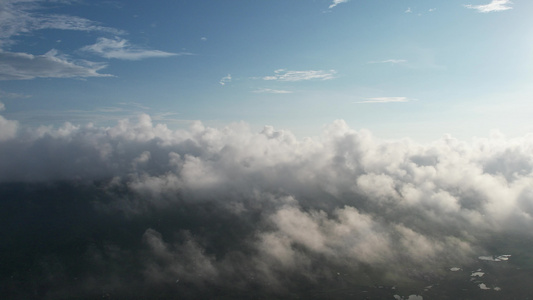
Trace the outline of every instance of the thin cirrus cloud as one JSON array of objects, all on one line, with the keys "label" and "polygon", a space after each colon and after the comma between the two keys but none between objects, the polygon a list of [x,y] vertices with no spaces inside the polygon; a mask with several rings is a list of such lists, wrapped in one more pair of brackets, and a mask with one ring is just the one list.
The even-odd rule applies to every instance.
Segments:
[{"label": "thin cirrus cloud", "polygon": [[259,89],[252,91],[255,93],[262,93],[279,94],[286,94],[293,93],[292,91],[284,90],[273,89],[265,88],[261,88],[263,89]]},{"label": "thin cirrus cloud", "polygon": [[492,2],[488,4],[480,5],[470,5],[472,4],[463,5],[467,8],[474,9],[482,13],[495,12],[508,10],[512,9],[511,4],[513,3],[509,0],[492,0]]},{"label": "thin cirrus cloud", "polygon": [[110,33],[118,35],[126,33],[122,30],[103,26],[97,22],[80,17],[58,14],[48,15],[35,13],[43,8],[40,1],[34,0],[6,0],[0,2],[0,9],[2,16],[0,19],[0,48],[9,45],[16,43],[13,38],[20,35],[39,30],[48,29],[73,30],[76,31],[96,31]]},{"label": "thin cirrus cloud", "polygon": [[398,64],[405,63],[408,61],[404,59],[386,59],[388,60],[374,61],[370,61],[367,63],[372,64],[386,63],[391,64]]},{"label": "thin cirrus cloud", "polygon": [[13,52],[0,52],[0,80],[20,80],[38,78],[72,78],[95,77],[107,77],[113,75],[97,73],[98,71],[106,67],[106,64],[91,62],[83,60],[73,61],[64,56],[59,55],[56,50],[52,50],[43,55],[34,55],[25,53]]},{"label": "thin cirrus cloud", "polygon": [[329,9],[333,8],[342,3],[345,3],[349,1],[347,0],[333,0],[333,2],[329,7]]},{"label": "thin cirrus cloud", "polygon": [[126,60],[138,60],[146,58],[165,57],[180,55],[191,55],[191,53],[173,53],[156,50],[151,50],[142,48],[132,45],[125,39],[115,38],[116,39],[111,39],[100,37],[95,44],[83,47],[81,50],[93,53],[102,57],[112,59],[110,58]]},{"label": "thin cirrus cloud", "polygon": [[317,70],[295,71],[289,71],[285,69],[279,69],[274,71],[275,74],[273,75],[263,77],[263,80],[286,81],[292,82],[310,80],[329,80],[335,78],[336,70]]},{"label": "thin cirrus cloud", "polygon": [[221,79],[219,82],[221,85],[225,85],[227,83],[231,82],[232,78],[231,74],[229,74],[227,75],[222,78]]},{"label": "thin cirrus cloud", "polygon": [[355,103],[398,103],[407,102],[410,100],[406,97],[376,97],[374,98],[367,98],[366,100],[357,102]]}]

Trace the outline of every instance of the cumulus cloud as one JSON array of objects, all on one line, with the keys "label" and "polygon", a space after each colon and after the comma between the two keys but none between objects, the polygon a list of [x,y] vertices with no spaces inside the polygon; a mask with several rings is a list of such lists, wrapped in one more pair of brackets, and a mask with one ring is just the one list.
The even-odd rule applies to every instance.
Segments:
[{"label": "cumulus cloud", "polygon": [[43,55],[35,55],[17,52],[0,52],[0,80],[18,80],[38,78],[60,78],[83,77],[106,77],[111,75],[97,72],[107,66],[105,64],[92,62],[83,60],[73,61],[64,56],[59,55],[56,50],[52,50]]},{"label": "cumulus cloud", "polygon": [[297,81],[314,80],[329,80],[335,78],[336,70],[318,70],[296,71],[292,71],[284,69],[279,69],[274,71],[274,75],[262,77],[265,80],[288,81],[293,82]]},{"label": "cumulus cloud", "polygon": [[100,37],[95,44],[86,46],[81,49],[83,51],[87,51],[106,58],[111,58],[127,60],[138,60],[146,58],[162,57],[166,57],[180,55],[192,55],[189,53],[173,53],[156,50],[145,49],[131,45],[127,40],[118,38],[111,39]]},{"label": "cumulus cloud", "polygon": [[492,0],[491,3],[482,5],[473,5],[469,4],[463,5],[467,8],[474,9],[478,11],[479,12],[484,13],[502,11],[513,9],[512,8],[511,4],[513,3],[509,0]]},{"label": "cumulus cloud", "polygon": [[[172,130],[161,124],[155,124],[148,115],[141,115],[137,121],[125,120],[112,127],[76,126],[68,123],[58,128],[45,127],[17,131],[0,141],[0,193],[6,201],[17,201],[32,213],[47,212],[41,218],[61,221],[61,227],[52,222],[44,222],[34,229],[47,237],[45,244],[69,257],[55,256],[53,250],[43,254],[37,250],[28,254],[35,262],[26,282],[45,276],[46,296],[68,295],[73,297],[130,296],[170,295],[188,298],[252,297],[281,298],[296,294],[318,299],[326,291],[342,298],[353,296],[393,296],[397,291],[371,288],[378,285],[405,287],[410,290],[429,285],[433,279],[441,283],[452,266],[474,267],[479,256],[505,253],[490,253],[503,239],[507,244],[531,238],[533,226],[533,155],[533,135],[510,140],[499,136],[465,142],[447,136],[428,144],[419,144],[409,140],[381,141],[365,130],[353,130],[344,121],[335,121],[317,138],[298,139],[289,132],[267,126],[260,132],[254,132],[245,123],[232,124],[222,128],[207,127],[198,121],[186,130]],[[2,203],[13,214],[12,223],[27,212]],[[7,273],[17,269],[16,260],[8,260]],[[64,274],[74,274],[79,279],[70,281]],[[1,226],[2,232],[13,227]],[[67,280],[70,286],[58,284]]]},{"label": "cumulus cloud", "polygon": [[[18,126],[18,122],[5,119],[4,117],[0,115],[0,142],[7,140],[13,139],[16,135]],[[4,110],[4,106],[3,103],[0,103],[0,111]]]}]

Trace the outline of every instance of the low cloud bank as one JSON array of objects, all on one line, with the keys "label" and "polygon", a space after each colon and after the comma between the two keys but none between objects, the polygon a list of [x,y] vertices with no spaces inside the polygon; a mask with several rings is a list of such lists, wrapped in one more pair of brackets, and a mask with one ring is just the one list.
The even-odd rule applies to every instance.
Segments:
[{"label": "low cloud bank", "polygon": [[[67,298],[74,295],[124,296],[161,295],[190,298],[200,295],[212,297],[284,297],[295,293],[320,298],[321,287],[339,289],[357,286],[389,285],[408,286],[441,276],[453,266],[473,264],[480,255],[504,254],[492,252],[504,238],[531,239],[533,230],[533,134],[516,140],[497,136],[465,142],[447,136],[430,144],[418,144],[410,140],[380,141],[364,130],[353,130],[342,121],[334,121],[317,139],[297,139],[289,132],[267,126],[259,133],[252,132],[246,124],[235,124],[219,129],[196,123],[187,130],[170,130],[164,125],[153,123],[148,115],[142,115],[137,122],[123,121],[111,128],[66,124],[60,128],[43,127],[24,131],[3,117],[0,121],[0,154],[0,176],[3,210],[12,212],[3,222],[2,234],[12,236],[2,252],[39,242],[57,246],[48,251],[36,250],[27,255],[38,277],[33,273],[17,273],[18,261],[14,257],[2,273],[6,293],[22,293],[15,280],[16,276],[30,280],[43,297]],[[9,231],[22,223],[44,234],[32,240],[22,240],[24,229]],[[70,229],[42,221],[52,218]],[[69,287],[58,284],[59,277],[71,283]],[[50,211],[37,213],[44,205]]]}]

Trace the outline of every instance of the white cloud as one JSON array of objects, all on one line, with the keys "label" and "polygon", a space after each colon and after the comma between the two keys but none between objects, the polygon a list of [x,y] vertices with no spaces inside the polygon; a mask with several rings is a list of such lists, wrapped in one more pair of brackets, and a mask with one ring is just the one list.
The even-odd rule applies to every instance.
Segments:
[{"label": "white cloud", "polygon": [[292,93],[292,91],[284,90],[271,89],[267,88],[261,88],[263,89],[259,89],[252,91],[255,93],[266,93],[281,94],[285,94]]},{"label": "white cloud", "polygon": [[350,0],[333,0],[333,2],[329,7],[329,9],[333,8],[342,3],[345,3],[349,1]]},{"label": "white cloud", "polygon": [[205,37],[201,37],[201,41],[207,41],[207,38]]},{"label": "white cloud", "polygon": [[408,7],[405,11],[405,13],[412,13],[412,11],[410,7]]},{"label": "white cloud", "polygon": [[9,98],[14,99],[27,98],[31,97],[30,95],[26,95],[17,93],[14,93],[6,92],[2,90],[0,90],[0,99],[3,98]]},{"label": "white cloud", "polygon": [[111,58],[127,60],[138,60],[146,58],[162,57],[166,57],[178,55],[190,55],[190,53],[172,53],[155,50],[151,50],[145,49],[131,45],[127,40],[118,38],[111,39],[100,37],[95,44],[83,47],[81,50],[93,53],[106,58]]},{"label": "white cloud", "polygon": [[511,4],[513,3],[509,0],[492,0],[492,2],[488,4],[480,5],[469,5],[471,4],[463,5],[467,8],[474,9],[478,11],[479,12],[485,13],[492,12],[503,11],[512,9]]},{"label": "white cloud", "polygon": [[0,52],[0,80],[14,80],[40,78],[65,78],[76,77],[80,78],[85,77],[105,77],[112,75],[97,73],[107,65],[100,63],[96,63],[83,60],[72,61],[63,56],[59,55],[56,50],[52,50],[43,55],[34,55],[25,53],[13,52]]},{"label": "white cloud", "polygon": [[437,10],[436,8],[431,8],[427,11],[432,12],[433,12]]},{"label": "white cloud", "polygon": [[[300,283],[315,283],[319,280],[331,291],[332,283],[351,278],[357,280],[372,272],[371,285],[406,279],[419,283],[422,275],[460,265],[467,271],[470,261],[475,261],[496,243],[531,237],[533,224],[533,150],[533,134],[510,140],[497,136],[465,142],[446,136],[429,144],[419,144],[409,140],[381,141],[364,130],[352,130],[344,121],[334,121],[316,138],[297,139],[289,132],[267,126],[260,132],[254,132],[245,123],[234,124],[221,128],[209,128],[197,122],[188,129],[172,130],[161,124],[155,124],[148,115],[141,115],[137,122],[125,120],[112,127],[76,126],[68,123],[59,128],[43,127],[22,132],[13,126],[6,132],[5,119],[0,119],[0,182],[51,182],[65,180],[57,191],[63,191],[69,180],[75,180],[66,197],[74,197],[78,186],[88,203],[97,202],[101,211],[112,211],[109,217],[115,222],[121,222],[117,209],[129,215],[124,225],[136,228],[123,243],[122,234],[108,234],[105,242],[116,246],[115,255],[96,255],[106,271],[119,278],[117,268],[138,274],[140,278],[115,283],[122,288],[113,291],[136,291],[135,286],[141,281],[144,292],[170,283],[186,290],[191,285],[201,290],[204,282],[221,290],[234,288],[237,283],[244,292],[263,288],[277,292],[276,298]],[[91,267],[79,281],[94,281],[92,275],[109,273],[89,270],[97,267],[87,262]],[[124,227],[113,226],[103,227],[113,233],[122,232]],[[101,183],[94,194],[89,192],[92,180]],[[85,220],[106,221],[104,215]],[[77,252],[89,259],[88,251]],[[94,289],[101,294],[101,284]],[[138,241],[144,248],[135,247]]]},{"label": "white cloud", "polygon": [[[18,127],[19,126],[17,121],[8,120],[4,118],[4,117],[0,115],[0,142],[8,140],[15,138],[17,133]],[[5,106],[1,101],[0,103],[0,111],[1,111],[5,110]]]},{"label": "white cloud", "polygon": [[288,81],[293,82],[297,81],[314,80],[329,80],[335,78],[336,70],[317,70],[295,71],[289,71],[285,69],[279,69],[274,71],[274,75],[262,77],[265,80]]},{"label": "white cloud", "polygon": [[219,82],[221,85],[225,85],[227,83],[231,82],[232,80],[231,74],[229,74],[227,75],[222,78],[221,79]]},{"label": "white cloud", "polygon": [[368,63],[372,64],[383,63],[397,64],[406,63],[407,61],[408,60],[400,59],[386,59],[388,60],[376,61],[369,61]]},{"label": "white cloud", "polygon": [[[44,1],[36,0],[4,0],[0,2],[0,10],[1,14],[0,21],[0,48],[13,43],[13,37],[29,33],[36,30],[53,29],[83,31],[97,31],[118,34],[124,34],[125,32],[118,29],[102,26],[97,22],[74,16],[56,14],[48,15],[37,13],[45,8],[41,5]],[[64,1],[63,4],[68,4],[68,1]]]},{"label": "white cloud", "polygon": [[406,97],[376,97],[374,98],[368,98],[367,100],[356,102],[357,103],[396,103],[407,102],[410,100]]}]

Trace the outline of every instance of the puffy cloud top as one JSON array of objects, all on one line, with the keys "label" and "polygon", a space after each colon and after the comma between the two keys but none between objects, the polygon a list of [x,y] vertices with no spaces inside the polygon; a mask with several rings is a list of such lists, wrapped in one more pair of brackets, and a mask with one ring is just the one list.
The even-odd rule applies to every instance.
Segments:
[{"label": "puffy cloud top", "polygon": [[383,278],[399,282],[410,270],[449,269],[450,265],[471,263],[491,242],[487,237],[511,234],[530,237],[533,227],[533,136],[529,135],[519,139],[506,139],[497,135],[467,143],[448,136],[429,144],[418,144],[409,140],[381,141],[364,130],[352,130],[344,121],[334,121],[318,139],[297,139],[289,132],[267,126],[259,133],[252,132],[246,124],[234,124],[220,129],[207,127],[198,122],[186,130],[172,130],[161,124],[154,124],[148,115],[141,115],[136,123],[125,120],[110,128],[66,124],[59,128],[42,127],[34,130],[16,131],[16,123],[0,118],[0,179],[2,183],[73,181],[85,183],[104,182],[99,188],[112,195],[112,201],[94,206],[100,215],[120,211],[133,220],[142,220],[151,214],[155,220],[174,220],[173,214],[189,221],[187,229],[144,225],[144,234],[137,237],[144,247],[136,256],[145,279],[153,283],[184,281],[197,287],[208,285],[230,286],[232,279],[247,287],[254,282],[282,293],[287,287],[283,274],[295,280],[315,280],[328,277],[347,264],[354,266],[369,265],[385,274]]}]

